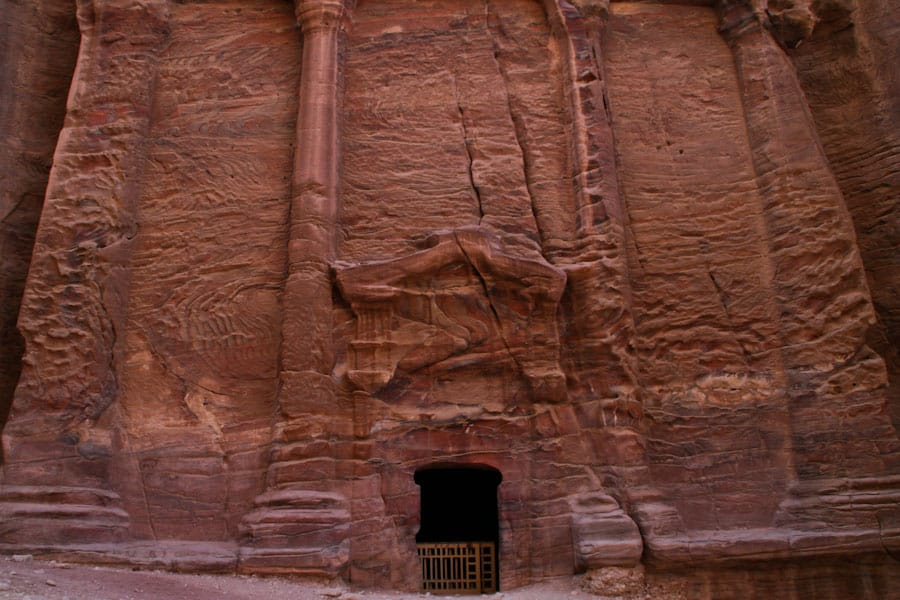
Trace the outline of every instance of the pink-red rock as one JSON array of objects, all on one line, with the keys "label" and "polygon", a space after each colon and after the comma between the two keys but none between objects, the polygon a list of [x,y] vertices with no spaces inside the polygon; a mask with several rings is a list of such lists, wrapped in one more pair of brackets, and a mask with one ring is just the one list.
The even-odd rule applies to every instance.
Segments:
[{"label": "pink-red rock", "polygon": [[[337,576],[367,586],[416,588],[421,576],[415,548],[423,508],[415,473],[435,466],[498,471],[496,536],[500,588],[591,570],[588,586],[615,587],[622,598],[656,591],[678,597],[751,597],[759,593],[881,598],[898,588],[891,561],[900,547],[900,409],[897,331],[898,36],[900,20],[884,0],[661,2],[510,0],[173,2],[113,0],[33,1],[5,10],[0,63],[3,281],[0,404],[4,454],[0,479],[0,551],[178,569]],[[43,60],[33,57],[48,36],[56,41]]]}]

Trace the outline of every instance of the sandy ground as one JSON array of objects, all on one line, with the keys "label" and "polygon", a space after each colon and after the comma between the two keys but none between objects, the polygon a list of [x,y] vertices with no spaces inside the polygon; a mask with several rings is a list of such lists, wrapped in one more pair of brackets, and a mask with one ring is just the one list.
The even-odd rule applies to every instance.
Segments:
[{"label": "sandy ground", "polygon": [[[205,600],[421,600],[425,598],[460,598],[460,596],[443,596],[360,590],[338,585],[331,586],[280,578],[218,575],[192,575],[152,571],[135,571],[34,560],[27,556],[0,557],[0,600],[148,600],[174,599]],[[598,600],[602,598],[580,590],[580,578],[570,577],[484,597],[493,600]]]}]

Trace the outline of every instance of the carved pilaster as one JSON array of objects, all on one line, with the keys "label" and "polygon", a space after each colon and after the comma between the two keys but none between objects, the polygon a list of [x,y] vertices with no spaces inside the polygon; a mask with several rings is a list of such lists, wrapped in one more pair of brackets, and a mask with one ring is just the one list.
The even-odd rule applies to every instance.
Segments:
[{"label": "carved pilaster", "polygon": [[581,404],[585,415],[581,424],[589,444],[635,449],[616,458],[592,456],[590,467],[608,481],[618,481],[615,492],[649,534],[681,528],[677,514],[651,486],[646,455],[645,424],[639,386],[628,262],[628,215],[618,178],[615,145],[604,70],[604,48],[610,7],[606,0],[579,0],[571,4],[557,0],[552,3],[565,36],[564,56],[568,63],[570,104],[574,123],[571,140],[576,213],[575,226],[579,246],[571,253],[553,261],[567,273],[567,313],[578,333],[579,346],[569,349],[575,373],[569,376],[569,394]]},{"label": "carved pilaster", "polygon": [[[846,335],[832,337],[829,324],[823,323],[822,338],[811,334],[810,327],[821,320],[807,298],[810,290],[819,290],[828,304],[852,289],[866,300],[868,295],[852,227],[842,196],[823,150],[792,63],[772,35],[767,17],[756,10],[751,16],[746,5],[725,1],[720,8],[720,31],[733,52],[758,184],[766,202],[764,213],[769,230],[772,258],[776,266],[791,264],[793,269],[776,268],[773,282],[782,308],[785,345],[794,346],[784,359],[788,370],[817,372],[823,356],[831,356],[835,363],[859,350],[863,342],[862,335],[874,317],[869,302],[838,302],[848,319],[840,324],[841,328],[851,327]],[[796,268],[815,260],[815,271]],[[813,256],[835,258],[825,263]],[[735,11],[742,6],[744,14]]]},{"label": "carved pilaster", "polygon": [[554,3],[560,24],[564,27],[570,86],[568,91],[574,122],[571,145],[576,212],[574,225],[579,245],[569,256],[561,256],[554,262],[566,271],[572,306],[571,311],[579,329],[579,338],[586,341],[574,350],[580,371],[573,379],[575,394],[583,398],[603,398],[624,409],[623,414],[641,413],[636,398],[636,360],[634,350],[634,326],[630,308],[630,288],[626,254],[627,216],[620,191],[616,169],[615,149],[607,98],[605,76],[603,69],[603,39],[609,7],[605,0],[583,0],[574,7],[566,3]]},{"label": "carved pilaster", "polygon": [[120,390],[121,333],[126,319],[133,242],[138,229],[137,208],[158,63],[169,36],[169,0],[151,0],[124,12],[114,2],[79,0],[77,7],[82,40],[68,100],[66,121],[56,148],[19,321],[27,352],[9,423],[3,432],[7,453],[0,488],[0,546],[81,545],[124,540],[127,536],[128,515],[121,509],[112,467]]},{"label": "carved pilaster", "polygon": [[295,13],[304,38],[293,163],[287,274],[283,295],[283,319],[278,402],[280,410],[273,432],[274,439],[265,492],[255,500],[256,509],[245,516],[240,527],[244,543],[240,553],[240,569],[252,572],[317,574],[334,578],[346,568],[349,557],[349,512],[346,497],[338,489],[335,452],[330,451],[332,442],[352,427],[345,423],[336,404],[335,383],[331,375],[334,359],[332,332],[332,285],[330,272],[335,246],[335,223],[339,205],[338,187],[339,165],[339,40],[345,9],[342,3],[329,0],[295,0]]},{"label": "carved pilaster", "polygon": [[287,371],[313,371],[321,374],[330,373],[333,361],[331,345],[331,298],[329,264],[334,254],[335,220],[338,208],[337,184],[339,163],[338,92],[338,47],[339,31],[344,9],[340,2],[297,0],[296,14],[304,36],[304,40],[293,170],[288,273],[284,299],[285,315],[282,354],[283,369]]},{"label": "carved pilaster", "polygon": [[[829,539],[810,542],[808,546],[834,544],[842,528],[860,528],[851,534],[861,548],[867,544],[877,548],[879,533],[865,514],[848,518],[844,509],[852,503],[853,487],[866,488],[874,511],[890,505],[897,482],[886,477],[876,483],[865,476],[891,472],[889,452],[880,466],[862,449],[871,444],[889,444],[894,434],[885,411],[883,360],[865,345],[866,332],[875,319],[851,220],[841,192],[823,150],[793,65],[776,38],[781,21],[755,3],[726,0],[719,4],[720,32],[733,51],[757,182],[762,198],[772,271],[772,288],[780,309],[781,353],[792,428],[794,483],[792,495],[781,504],[780,525],[785,526],[808,520],[829,525]],[[848,403],[854,404],[853,415],[843,412]],[[823,447],[833,447],[834,454],[821,452]]]}]

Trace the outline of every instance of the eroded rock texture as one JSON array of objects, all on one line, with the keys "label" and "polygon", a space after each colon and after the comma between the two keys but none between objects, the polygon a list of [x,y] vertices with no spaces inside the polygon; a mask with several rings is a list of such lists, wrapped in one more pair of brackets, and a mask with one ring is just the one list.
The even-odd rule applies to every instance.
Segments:
[{"label": "eroded rock texture", "polygon": [[900,420],[900,359],[897,354],[900,331],[898,308],[900,267],[896,250],[898,201],[897,189],[900,170],[897,166],[900,124],[900,75],[894,63],[893,42],[900,30],[895,7],[886,2],[864,0],[856,3],[827,3],[818,14],[820,21],[811,39],[791,52],[823,146],[852,217],[878,321],[870,334],[870,345],[884,357],[889,369],[891,412],[896,427]]},{"label": "eroded rock texture", "polygon": [[[0,499],[0,550],[148,566],[341,577],[360,585],[416,589],[421,579],[416,540],[423,509],[415,475],[433,467],[463,482],[468,468],[497,480],[497,515],[468,515],[497,546],[500,589],[585,570],[595,588],[696,598],[775,596],[887,598],[900,589],[900,460],[897,337],[897,17],[887,1],[558,2],[554,0],[278,0],[197,2],[82,0],[76,3],[9,2],[2,18],[3,179],[4,380],[12,406],[4,427]],[[33,51],[49,33],[55,42],[41,59]]]},{"label": "eroded rock texture", "polygon": [[65,114],[66,98],[76,58],[79,39],[75,16],[70,2],[57,1],[30,2],[18,7],[6,2],[0,29],[0,155],[2,178],[0,188],[0,425],[6,422],[20,370],[24,344],[15,326],[56,142]]}]

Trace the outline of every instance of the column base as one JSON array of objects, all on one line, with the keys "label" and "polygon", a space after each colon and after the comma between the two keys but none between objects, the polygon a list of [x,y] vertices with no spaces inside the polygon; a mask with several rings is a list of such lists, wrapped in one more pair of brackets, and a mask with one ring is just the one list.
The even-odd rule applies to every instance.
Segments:
[{"label": "column base", "polygon": [[38,544],[52,546],[69,544],[76,540],[81,544],[119,543],[127,539],[129,534],[129,516],[120,506],[120,496],[108,490],[63,486],[2,486],[0,490],[0,544],[13,545],[31,545]]},{"label": "column base", "polygon": [[299,489],[268,491],[255,500],[256,509],[245,516],[239,528],[242,540],[238,561],[238,570],[245,573],[302,575],[332,579],[341,577],[348,569],[350,556],[350,515],[349,504],[342,494]]}]

